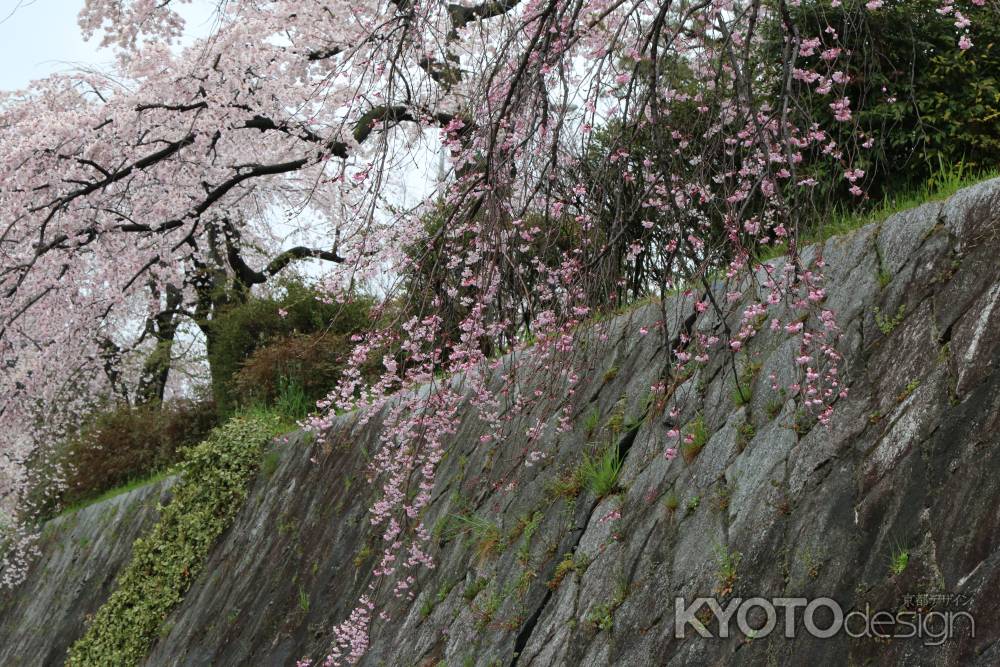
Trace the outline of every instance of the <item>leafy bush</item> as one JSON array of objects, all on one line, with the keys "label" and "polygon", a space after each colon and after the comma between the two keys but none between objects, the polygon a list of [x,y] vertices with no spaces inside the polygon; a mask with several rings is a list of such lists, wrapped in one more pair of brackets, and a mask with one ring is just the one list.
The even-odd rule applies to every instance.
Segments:
[{"label": "leafy bush", "polygon": [[[200,442],[217,423],[214,404],[209,401],[180,400],[163,404],[153,403],[136,407],[125,405],[98,412],[71,437],[44,453],[36,464],[32,495],[40,518],[46,518],[62,508],[88,501],[110,490],[136,480],[146,478],[176,463],[180,459],[182,447]],[[65,479],[65,486],[52,483],[54,475]]]},{"label": "leafy bush", "polygon": [[85,633],[70,649],[67,665],[78,666],[135,665],[144,659],[166,616],[181,600],[200,570],[215,540],[228,527],[247,495],[247,484],[257,469],[264,445],[276,434],[278,418],[257,415],[250,417],[236,417],[214,431],[204,442],[185,450],[180,479],[173,488],[173,499],[162,511],[159,521],[147,535],[136,540],[131,560],[117,580],[115,590],[94,616]]},{"label": "leafy bush", "polygon": [[[974,47],[964,52],[958,48],[954,16],[941,16],[939,0],[889,0],[877,11],[868,10],[859,2],[846,2],[834,8],[826,1],[810,0],[789,9],[798,26],[809,26],[809,37],[822,32],[828,24],[836,31],[843,55],[829,67],[851,77],[842,95],[853,100],[854,123],[833,123],[832,95],[816,94],[806,82],[796,82],[796,97],[804,112],[828,128],[841,128],[830,137],[848,151],[862,136],[874,139],[873,147],[860,150],[854,166],[864,169],[866,186],[876,201],[921,186],[946,165],[960,165],[969,173],[988,171],[1000,164],[1000,14],[988,7],[962,6],[972,23],[968,30]],[[847,192],[849,184],[836,169],[831,178],[828,160],[808,156],[799,173],[815,176],[834,207],[858,208],[860,200]],[[777,38],[761,57],[767,62],[775,62],[784,45]],[[822,50],[800,60],[800,68],[821,67]]]},{"label": "leafy bush", "polygon": [[371,300],[355,299],[347,303],[327,303],[316,290],[300,283],[288,282],[282,286],[282,295],[265,298],[255,298],[230,307],[209,324],[208,354],[212,377],[212,392],[221,416],[231,415],[241,404],[273,401],[278,395],[282,380],[298,383],[309,398],[317,399],[335,384],[343,358],[350,350],[350,336],[367,328],[371,321]]},{"label": "leafy bush", "polygon": [[[311,334],[295,334],[279,338],[255,350],[242,363],[231,379],[231,398],[235,403],[245,405],[257,402],[273,406],[290,419],[300,419],[314,408],[316,401],[327,395],[336,385],[344,369],[346,360],[353,346],[349,333],[339,334],[324,331]],[[362,371],[373,375],[379,371],[379,363],[374,361]]]}]

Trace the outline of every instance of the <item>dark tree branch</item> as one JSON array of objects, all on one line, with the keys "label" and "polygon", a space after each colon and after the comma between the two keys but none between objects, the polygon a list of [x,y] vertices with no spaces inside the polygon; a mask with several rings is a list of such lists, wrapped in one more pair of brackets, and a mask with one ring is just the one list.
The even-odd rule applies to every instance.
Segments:
[{"label": "dark tree branch", "polygon": [[312,258],[338,263],[342,263],[347,260],[340,256],[334,251],[329,251],[298,246],[284,251],[272,259],[262,271],[257,271],[248,266],[241,256],[238,247],[227,239],[227,253],[229,264],[236,273],[239,280],[246,286],[262,284],[280,272],[293,262],[297,260]]},{"label": "dark tree branch", "polygon": [[466,6],[455,4],[448,4],[448,12],[454,28],[459,29],[474,21],[487,19],[502,15],[510,11],[519,4],[521,0],[491,0],[474,6]]},{"label": "dark tree branch", "polygon": [[307,54],[307,59],[313,62],[331,58],[336,56],[343,52],[342,48],[338,46],[334,46],[329,48],[311,52]]}]

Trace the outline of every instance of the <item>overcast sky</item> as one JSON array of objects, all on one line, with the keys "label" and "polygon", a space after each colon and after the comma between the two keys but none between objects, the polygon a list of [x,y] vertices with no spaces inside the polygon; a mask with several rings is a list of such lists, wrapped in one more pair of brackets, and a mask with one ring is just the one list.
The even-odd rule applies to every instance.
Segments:
[{"label": "overcast sky", "polygon": [[[0,0],[0,90],[23,89],[33,80],[54,72],[70,70],[79,65],[92,66],[109,62],[111,55],[107,50],[102,51],[97,48],[98,37],[88,43],[81,38],[77,22],[77,15],[85,0]],[[193,5],[181,5],[182,13],[188,21],[188,34],[205,34],[210,28],[210,20],[213,3],[208,0],[194,0]]]}]

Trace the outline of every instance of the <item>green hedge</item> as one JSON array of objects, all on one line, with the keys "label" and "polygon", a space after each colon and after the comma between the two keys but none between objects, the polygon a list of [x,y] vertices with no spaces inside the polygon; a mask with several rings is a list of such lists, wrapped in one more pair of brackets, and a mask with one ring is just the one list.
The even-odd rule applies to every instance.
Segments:
[{"label": "green hedge", "polygon": [[159,521],[147,536],[136,539],[131,560],[117,580],[116,589],[95,615],[86,632],[70,649],[66,665],[100,667],[138,664],[146,655],[168,614],[180,601],[201,569],[210,550],[219,536],[230,524],[246,497],[248,484],[259,465],[263,448],[278,432],[278,418],[260,414],[236,417],[213,431],[205,441],[185,451],[180,478],[173,488],[173,499],[163,510]]}]

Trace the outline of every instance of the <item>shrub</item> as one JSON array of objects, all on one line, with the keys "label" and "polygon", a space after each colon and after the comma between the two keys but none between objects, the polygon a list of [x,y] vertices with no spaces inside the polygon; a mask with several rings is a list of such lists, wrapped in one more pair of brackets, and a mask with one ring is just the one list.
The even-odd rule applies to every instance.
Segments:
[{"label": "shrub", "polygon": [[[36,468],[40,470],[35,481],[32,496],[45,499],[35,503],[42,519],[50,517],[61,508],[85,502],[123,485],[154,475],[179,461],[183,447],[200,442],[217,423],[215,408],[211,401],[178,400],[162,404],[152,403],[136,407],[124,405],[98,412],[66,441],[57,444],[46,453],[47,462],[37,461]],[[61,485],[53,484],[53,475],[66,480],[62,490],[52,495],[51,490]]]},{"label": "shrub", "polygon": [[208,355],[212,378],[212,392],[222,416],[230,415],[241,405],[258,401],[269,402],[277,396],[281,378],[298,383],[310,399],[320,398],[335,384],[343,359],[350,350],[350,336],[367,329],[371,324],[372,302],[368,299],[353,299],[346,303],[326,303],[317,290],[297,282],[286,282],[281,287],[281,294],[265,298],[255,298],[230,307],[209,324]]},{"label": "shrub", "polygon": [[[253,351],[242,363],[231,379],[231,401],[238,405],[261,404],[273,406],[290,419],[300,419],[314,408],[316,401],[327,395],[336,385],[344,369],[344,365],[352,347],[349,334],[340,335],[324,331],[310,334],[294,334],[278,338]],[[375,363],[367,369],[372,374],[379,372]]]},{"label": "shrub", "polygon": [[[866,9],[861,2],[845,2],[833,8],[828,1],[809,0],[788,10],[798,25],[810,27],[809,38],[829,26],[836,31],[843,56],[830,67],[851,78],[842,94],[853,101],[854,123],[832,123],[831,95],[815,94],[808,83],[796,82],[795,98],[804,113],[820,122],[822,127],[841,128],[830,137],[848,151],[861,135],[875,139],[872,148],[860,150],[854,165],[866,171],[864,181],[875,202],[922,185],[945,165],[961,165],[967,172],[980,172],[994,168],[1000,161],[1000,14],[988,7],[962,6],[972,23],[968,30],[974,47],[966,52],[958,48],[953,16],[939,16],[940,3],[936,0],[888,0],[877,12]],[[857,208],[860,200],[847,192],[850,185],[838,172],[831,179],[828,162],[818,156],[809,156],[799,169],[820,180],[822,193],[835,208]],[[776,62],[784,44],[776,38],[761,56],[764,62]],[[820,65],[821,49],[800,61],[805,70]],[[823,224],[829,209],[820,209],[818,223]]]}]

